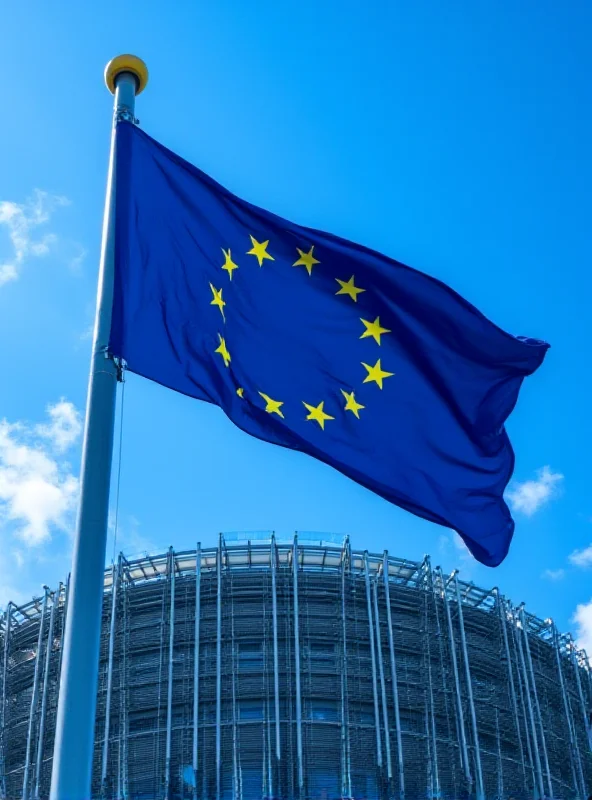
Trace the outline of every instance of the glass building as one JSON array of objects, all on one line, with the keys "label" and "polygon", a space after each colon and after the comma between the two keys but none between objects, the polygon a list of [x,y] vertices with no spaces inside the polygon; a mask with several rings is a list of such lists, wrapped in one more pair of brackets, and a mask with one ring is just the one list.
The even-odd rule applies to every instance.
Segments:
[{"label": "glass building", "polygon": [[[592,733],[587,725],[592,709],[592,675],[586,655],[551,623],[512,605],[497,589],[485,590],[433,568],[428,557],[418,562],[353,550],[348,542],[321,535],[278,541],[269,534],[220,537],[219,547],[128,559],[123,556],[106,572],[92,797],[107,799],[198,798],[205,800],[380,798],[449,798],[587,798],[592,789]],[[68,583],[23,606],[8,605],[0,631],[1,684],[0,797],[48,798],[65,616],[68,612]]]}]

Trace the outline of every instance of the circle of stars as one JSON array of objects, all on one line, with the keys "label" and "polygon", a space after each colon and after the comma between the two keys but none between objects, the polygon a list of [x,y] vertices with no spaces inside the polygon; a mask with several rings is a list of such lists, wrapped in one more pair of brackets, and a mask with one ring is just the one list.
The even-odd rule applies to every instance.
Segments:
[{"label": "circle of stars", "polygon": [[[374,364],[360,363],[367,372],[361,383],[373,383],[381,390],[386,379],[396,374],[383,369],[380,357]],[[325,411],[325,401],[321,401],[316,405],[302,401],[306,413],[303,419],[316,422],[321,430],[325,430],[325,423],[336,418]],[[382,337],[392,332],[387,328],[382,326],[378,315],[373,321],[359,318],[364,328],[359,339],[372,338],[380,346]],[[313,269],[322,263],[314,254],[315,245],[311,245],[308,251],[296,248],[298,255],[292,266],[305,268],[310,278],[313,274]],[[265,260],[272,262],[276,259],[268,252],[269,240],[259,242],[250,234],[251,248],[245,253],[256,259],[260,268],[264,267]],[[355,283],[355,274],[346,279],[335,279],[339,287],[335,294],[344,296],[357,303],[359,295],[367,291]],[[344,400],[343,410],[360,419],[360,414],[366,407],[357,400],[354,391],[341,390]],[[263,410],[269,414],[274,414],[285,420],[283,409],[284,401],[275,399],[261,391],[257,391],[264,404]],[[210,282],[212,297],[210,304],[219,308],[224,323],[226,321],[225,308],[226,302],[223,298],[223,288],[217,288]],[[221,269],[227,272],[230,282],[234,273],[240,266],[233,260],[231,249],[221,248],[224,258]],[[224,337],[218,332],[219,345],[213,352],[220,356],[226,368],[230,366],[231,356]],[[240,399],[244,399],[244,387],[238,387],[235,392]]]}]

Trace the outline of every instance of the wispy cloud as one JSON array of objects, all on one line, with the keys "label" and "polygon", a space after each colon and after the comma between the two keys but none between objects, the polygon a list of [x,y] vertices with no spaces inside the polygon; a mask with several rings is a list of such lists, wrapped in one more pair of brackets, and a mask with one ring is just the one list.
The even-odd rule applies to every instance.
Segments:
[{"label": "wispy cloud", "polygon": [[96,311],[94,303],[89,303],[86,307],[85,311],[86,323],[86,327],[77,333],[77,341],[75,347],[77,349],[87,342],[91,342],[94,334],[95,313]]},{"label": "wispy cloud", "polygon": [[553,496],[557,494],[564,477],[561,473],[553,472],[548,465],[538,470],[536,479],[528,480],[522,483],[516,482],[508,489],[506,496],[513,510],[530,517],[548,503]]},{"label": "wispy cloud", "polygon": [[449,568],[453,567],[461,569],[463,578],[467,580],[471,578],[478,563],[472,555],[459,534],[451,530],[449,533],[441,534],[438,540],[438,550],[443,560],[442,564],[443,568]]},{"label": "wispy cloud", "polygon": [[588,603],[578,604],[571,621],[576,625],[576,633],[577,645],[581,648],[585,649],[589,657],[592,657],[592,598]]},{"label": "wispy cloud", "polygon": [[453,532],[452,537],[453,542],[458,558],[463,562],[468,562],[473,563],[475,559],[470,552],[467,546],[462,539],[458,533]]},{"label": "wispy cloud", "polygon": [[50,422],[40,425],[29,425],[23,422],[11,423],[5,420],[0,420],[0,531],[9,529],[28,547],[37,546],[50,538],[52,529],[68,530],[71,524],[71,517],[78,491],[78,480],[72,472],[70,465],[63,457],[64,452],[78,439],[81,429],[79,413],[71,403],[63,399],[47,409]]},{"label": "wispy cloud", "polygon": [[541,576],[544,579],[554,582],[556,582],[564,579],[566,574],[565,570],[561,568],[553,570],[554,569],[548,569],[544,570]]},{"label": "wispy cloud", "polygon": [[49,423],[40,424],[35,427],[36,434],[49,442],[58,453],[62,453],[78,440],[82,430],[81,414],[72,403],[61,398],[59,402],[47,407],[46,411],[50,419]]},{"label": "wispy cloud", "polygon": [[117,555],[122,551],[130,559],[141,557],[147,554],[162,553],[166,548],[154,542],[151,538],[144,535],[141,531],[141,523],[134,515],[128,515],[123,519],[119,516],[117,531],[115,531],[115,516],[112,512],[109,517],[108,530],[108,547],[107,558],[111,558],[113,554]]},{"label": "wispy cloud", "polygon": [[80,332],[79,338],[80,342],[91,341],[94,333],[94,322],[91,322],[85,330],[81,334]]},{"label": "wispy cloud", "polygon": [[18,278],[21,267],[29,257],[41,257],[47,255],[57,242],[58,236],[52,232],[39,233],[38,229],[48,223],[55,209],[61,206],[68,205],[69,201],[64,197],[51,195],[36,188],[32,197],[22,204],[6,200],[0,201],[0,226],[6,228],[13,253],[5,260],[0,260],[0,286]]},{"label": "wispy cloud", "polygon": [[25,603],[30,599],[29,595],[20,588],[20,576],[18,573],[23,563],[17,558],[15,554],[8,551],[2,546],[0,549],[0,609],[4,609],[9,601],[18,604]]},{"label": "wispy cloud", "polygon": [[575,566],[582,568],[592,567],[592,543],[587,547],[580,550],[575,550],[568,556],[568,560]]},{"label": "wispy cloud", "polygon": [[87,249],[78,243],[72,241],[71,246],[75,252],[69,257],[69,268],[75,273],[79,272],[83,263],[85,260],[88,253]]}]

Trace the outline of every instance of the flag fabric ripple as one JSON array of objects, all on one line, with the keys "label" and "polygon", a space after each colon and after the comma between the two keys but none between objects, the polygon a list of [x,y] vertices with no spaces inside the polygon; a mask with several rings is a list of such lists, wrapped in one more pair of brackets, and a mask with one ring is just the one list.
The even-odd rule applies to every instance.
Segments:
[{"label": "flag fabric ripple", "polygon": [[294,224],[240,199],[129,122],[117,124],[114,300],[109,350],[133,372],[182,393],[219,406],[237,426],[260,439],[312,455],[391,502],[419,516],[456,530],[479,562],[497,566],[507,554],[515,525],[502,496],[513,471],[514,456],[504,425],[517,400],[522,380],[539,367],[549,346],[542,341],[512,336],[496,326],[454,291],[437,280],[370,249],[329,234]]}]

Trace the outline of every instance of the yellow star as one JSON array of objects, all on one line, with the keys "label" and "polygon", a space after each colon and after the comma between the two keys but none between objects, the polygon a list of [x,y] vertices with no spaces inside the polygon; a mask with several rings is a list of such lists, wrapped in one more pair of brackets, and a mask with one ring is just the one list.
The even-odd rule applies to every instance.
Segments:
[{"label": "yellow star", "polygon": [[309,412],[309,413],[305,420],[312,420],[317,421],[321,428],[324,430],[324,424],[326,420],[331,420],[336,419],[324,412],[324,401],[321,401],[317,407],[315,407],[304,402],[302,403]]},{"label": "yellow star", "polygon": [[238,389],[237,387],[236,393],[239,397],[239,398],[243,399],[244,397],[244,388],[240,387]]},{"label": "yellow star", "polygon": [[257,242],[251,234],[250,238],[253,246],[251,250],[247,251],[247,255],[248,254],[254,255],[257,259],[260,267],[262,266],[264,259],[275,260],[272,256],[268,254],[266,249],[269,243],[269,239],[261,243]]},{"label": "yellow star", "polygon": [[213,352],[218,353],[222,356],[225,366],[228,367],[231,360],[231,357],[226,345],[225,340],[219,333],[218,335],[220,342],[218,348]]},{"label": "yellow star", "polygon": [[225,262],[223,266],[222,264],[222,269],[227,271],[229,275],[230,280],[232,280],[232,273],[234,270],[239,268],[237,264],[232,261],[231,255],[231,251],[229,248],[227,251],[222,248],[222,251],[225,257]]},{"label": "yellow star", "polygon": [[292,265],[295,266],[302,265],[306,267],[309,276],[312,275],[312,270],[313,266],[320,263],[313,255],[314,246],[311,246],[310,251],[306,253],[298,248],[296,248],[300,256],[300,258]]},{"label": "yellow star", "polygon": [[361,404],[357,403],[355,399],[354,392],[348,393],[342,389],[341,391],[343,395],[346,400],[345,409],[351,411],[359,420],[359,410],[366,408]]},{"label": "yellow star", "polygon": [[362,289],[355,286],[354,281],[355,276],[353,274],[349,280],[350,281],[344,281],[336,279],[341,288],[336,292],[336,295],[340,295],[342,294],[350,296],[354,302],[357,302],[357,295],[367,290]]},{"label": "yellow star", "polygon": [[360,320],[364,325],[366,329],[360,337],[360,338],[373,337],[379,346],[381,343],[380,338],[382,334],[392,332],[388,329],[380,327],[379,317],[377,317],[374,322],[370,322],[363,319]]},{"label": "yellow star", "polygon": [[380,358],[379,358],[374,366],[370,366],[362,362],[362,366],[367,370],[368,374],[364,379],[363,383],[372,382],[376,382],[380,389],[384,388],[382,384],[383,379],[394,375],[394,373],[387,372],[382,370]]},{"label": "yellow star", "polygon": [[224,307],[226,304],[222,297],[222,289],[217,290],[210,282],[210,287],[214,298],[210,304],[219,307],[223,318],[225,321]]},{"label": "yellow star", "polygon": [[278,401],[274,400],[267,395],[259,391],[259,395],[263,398],[266,403],[265,411],[268,413],[275,413],[284,419],[284,416],[281,410],[281,406],[284,404],[283,401]]}]

